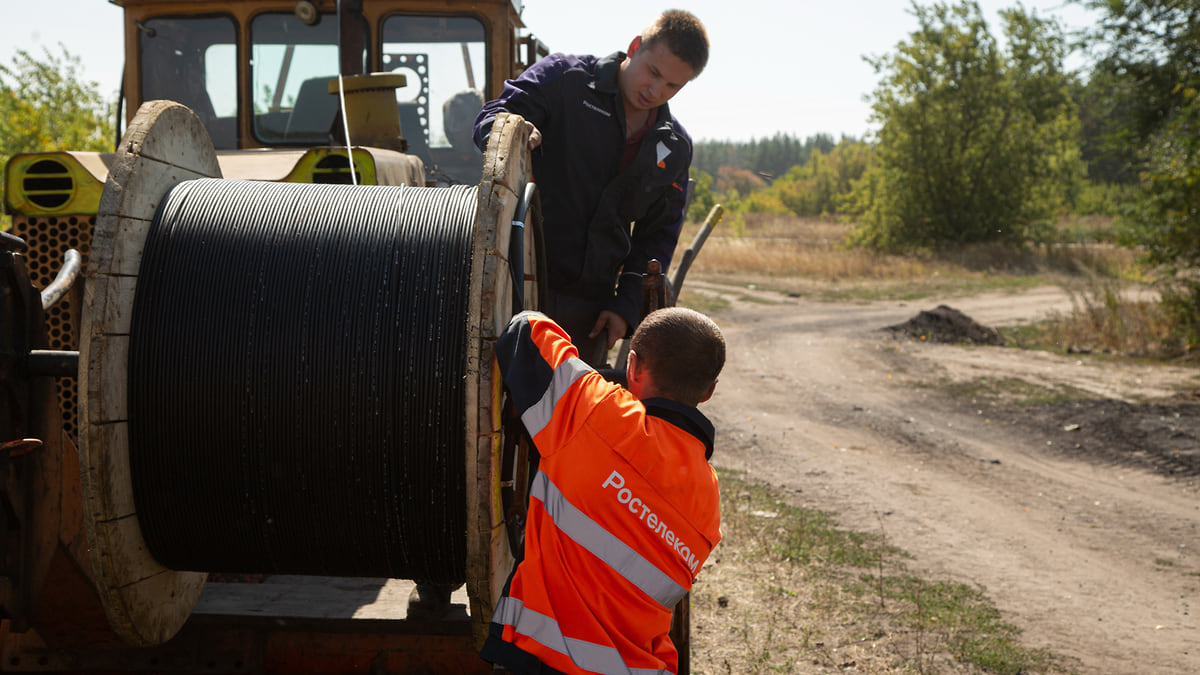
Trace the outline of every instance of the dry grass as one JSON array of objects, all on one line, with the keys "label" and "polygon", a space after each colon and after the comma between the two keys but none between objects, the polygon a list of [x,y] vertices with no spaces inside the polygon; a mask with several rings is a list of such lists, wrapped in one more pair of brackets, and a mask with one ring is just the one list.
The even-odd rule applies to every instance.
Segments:
[{"label": "dry grass", "polygon": [[[889,299],[913,300],[934,295],[945,297],[1006,289],[1019,289],[1045,283],[1066,283],[1082,274],[1093,272],[1108,277],[1135,277],[1136,269],[1133,252],[1094,242],[1078,242],[1078,228],[1064,231],[1061,238],[1065,243],[1052,247],[1016,249],[990,245],[971,245],[943,255],[890,255],[842,246],[852,225],[827,220],[750,214],[741,217],[736,226],[719,222],[689,272],[719,281],[755,286],[797,296],[840,301]],[[693,224],[685,228],[680,242],[690,242],[700,226]],[[1099,226],[1091,223],[1087,232],[1099,232]]]},{"label": "dry grass", "polygon": [[[745,226],[735,232],[723,223],[717,225],[694,266],[695,270],[709,274],[756,274],[768,277],[805,277],[829,281],[852,279],[900,278],[929,275],[928,264],[918,260],[877,254],[863,250],[842,248],[842,243],[849,231],[849,225],[812,218],[789,218],[751,214],[744,217]],[[689,241],[697,226],[684,229],[681,241]]]},{"label": "dry grass", "polygon": [[737,474],[722,472],[722,538],[692,591],[692,674],[699,675],[770,673],[1032,673],[1061,672],[1051,655],[1021,648],[1016,642],[1017,629],[1001,621],[995,608],[979,590],[957,583],[916,578],[905,570],[905,554],[887,544],[885,533],[868,534],[839,529],[829,514],[791,505],[765,485],[744,482]]},{"label": "dry grass", "polygon": [[1161,360],[1183,359],[1194,362],[1199,356],[1191,346],[1181,340],[1154,294],[1141,287],[1117,280],[1092,277],[1067,287],[1071,294],[1073,309],[1068,313],[1054,313],[1047,320],[1031,325],[1003,329],[1004,333],[1016,346],[1049,350],[1059,352],[1088,354],[1092,353]]},{"label": "dry grass", "polygon": [[[946,278],[974,282],[991,278],[995,284],[1003,277],[1021,278],[1037,276],[1054,279],[1094,271],[1107,276],[1130,276],[1136,269],[1134,252],[1093,241],[1080,241],[1079,227],[1073,220],[1064,223],[1060,238],[1065,243],[1047,248],[1014,249],[992,245],[971,245],[943,255],[889,255],[842,245],[853,225],[820,219],[747,214],[735,228],[723,222],[717,225],[692,268],[699,273],[719,277],[755,277],[769,279],[804,279],[817,284],[830,284],[864,282],[905,285],[913,282],[939,284]],[[686,227],[679,241],[689,243],[700,226],[693,224]],[[1093,233],[1105,231],[1097,224],[1090,224],[1086,230]]]}]

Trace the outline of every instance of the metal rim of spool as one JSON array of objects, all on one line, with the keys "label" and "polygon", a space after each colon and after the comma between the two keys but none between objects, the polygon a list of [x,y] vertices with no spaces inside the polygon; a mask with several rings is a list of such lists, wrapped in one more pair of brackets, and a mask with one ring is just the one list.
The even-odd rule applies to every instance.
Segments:
[{"label": "metal rim of spool", "polygon": [[[483,178],[480,184],[472,270],[469,340],[467,399],[467,513],[468,533],[467,588],[471,603],[472,629],[479,646],[488,634],[488,626],[515,560],[514,547],[524,523],[512,520],[510,507],[527,499],[526,477],[532,448],[527,439],[515,438],[505,428],[503,412],[505,397],[494,357],[493,345],[511,317],[522,309],[514,307],[509,261],[511,223],[533,174],[526,146],[529,134],[523,118],[502,112],[495,120],[484,157]],[[545,291],[543,249],[539,209],[532,208],[523,231],[524,309],[537,309]]]},{"label": "metal rim of spool", "polygon": [[121,140],[100,201],[87,274],[80,343],[79,396],[81,413],[80,449],[84,528],[89,542],[92,577],[112,630],[132,645],[151,646],[167,641],[183,626],[200,595],[207,574],[201,572],[182,572],[165,568],[150,555],[140,530],[132,490],[128,451],[128,410],[126,397],[131,309],[144,243],[159,204],[171,188],[185,180],[222,177],[214,148],[200,120],[186,107],[170,101],[153,101],[143,104]]}]

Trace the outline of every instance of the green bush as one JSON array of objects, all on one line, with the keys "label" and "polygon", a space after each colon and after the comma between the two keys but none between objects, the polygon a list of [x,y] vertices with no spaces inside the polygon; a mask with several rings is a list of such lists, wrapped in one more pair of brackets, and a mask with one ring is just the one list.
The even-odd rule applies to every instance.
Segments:
[{"label": "green bush", "polygon": [[1068,189],[1082,173],[1078,140],[1079,120],[1062,65],[1065,43],[1058,25],[1016,9],[1002,11],[1007,52],[1003,52],[988,30],[977,2],[965,0],[952,7],[942,3],[912,8],[920,27],[890,55],[871,61],[883,79],[875,93],[872,118],[880,124],[874,162],[857,183],[850,203],[859,219],[852,243],[883,250],[941,249],[982,242],[1021,244],[1049,236],[1049,226],[1065,208]]}]

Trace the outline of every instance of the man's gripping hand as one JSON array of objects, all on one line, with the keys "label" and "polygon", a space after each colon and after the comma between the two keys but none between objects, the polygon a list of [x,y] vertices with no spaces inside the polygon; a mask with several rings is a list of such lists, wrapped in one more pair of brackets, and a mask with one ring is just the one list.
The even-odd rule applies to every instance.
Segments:
[{"label": "man's gripping hand", "polygon": [[539,129],[531,122],[525,120],[525,125],[529,131],[528,148],[531,151],[540,146],[542,139],[542,135]]},{"label": "man's gripping hand", "polygon": [[607,335],[606,340],[607,348],[610,349],[615,345],[618,340],[625,336],[628,329],[628,324],[625,319],[615,312],[608,310],[601,311],[593,328],[589,335],[589,338],[594,338],[601,334],[602,331],[606,331]]}]

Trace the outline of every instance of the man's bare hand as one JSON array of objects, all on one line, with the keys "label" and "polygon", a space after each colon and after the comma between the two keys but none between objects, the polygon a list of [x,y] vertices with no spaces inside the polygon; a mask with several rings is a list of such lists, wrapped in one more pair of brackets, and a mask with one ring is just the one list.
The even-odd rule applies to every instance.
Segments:
[{"label": "man's bare hand", "polygon": [[542,135],[540,131],[532,122],[526,121],[525,123],[529,132],[528,145],[528,149],[531,151],[540,146],[542,139]]},{"label": "man's bare hand", "polygon": [[619,339],[625,336],[628,328],[628,323],[618,314],[608,310],[601,311],[593,328],[589,335],[589,338],[594,338],[601,334],[602,330],[607,332],[607,348],[611,349]]}]

